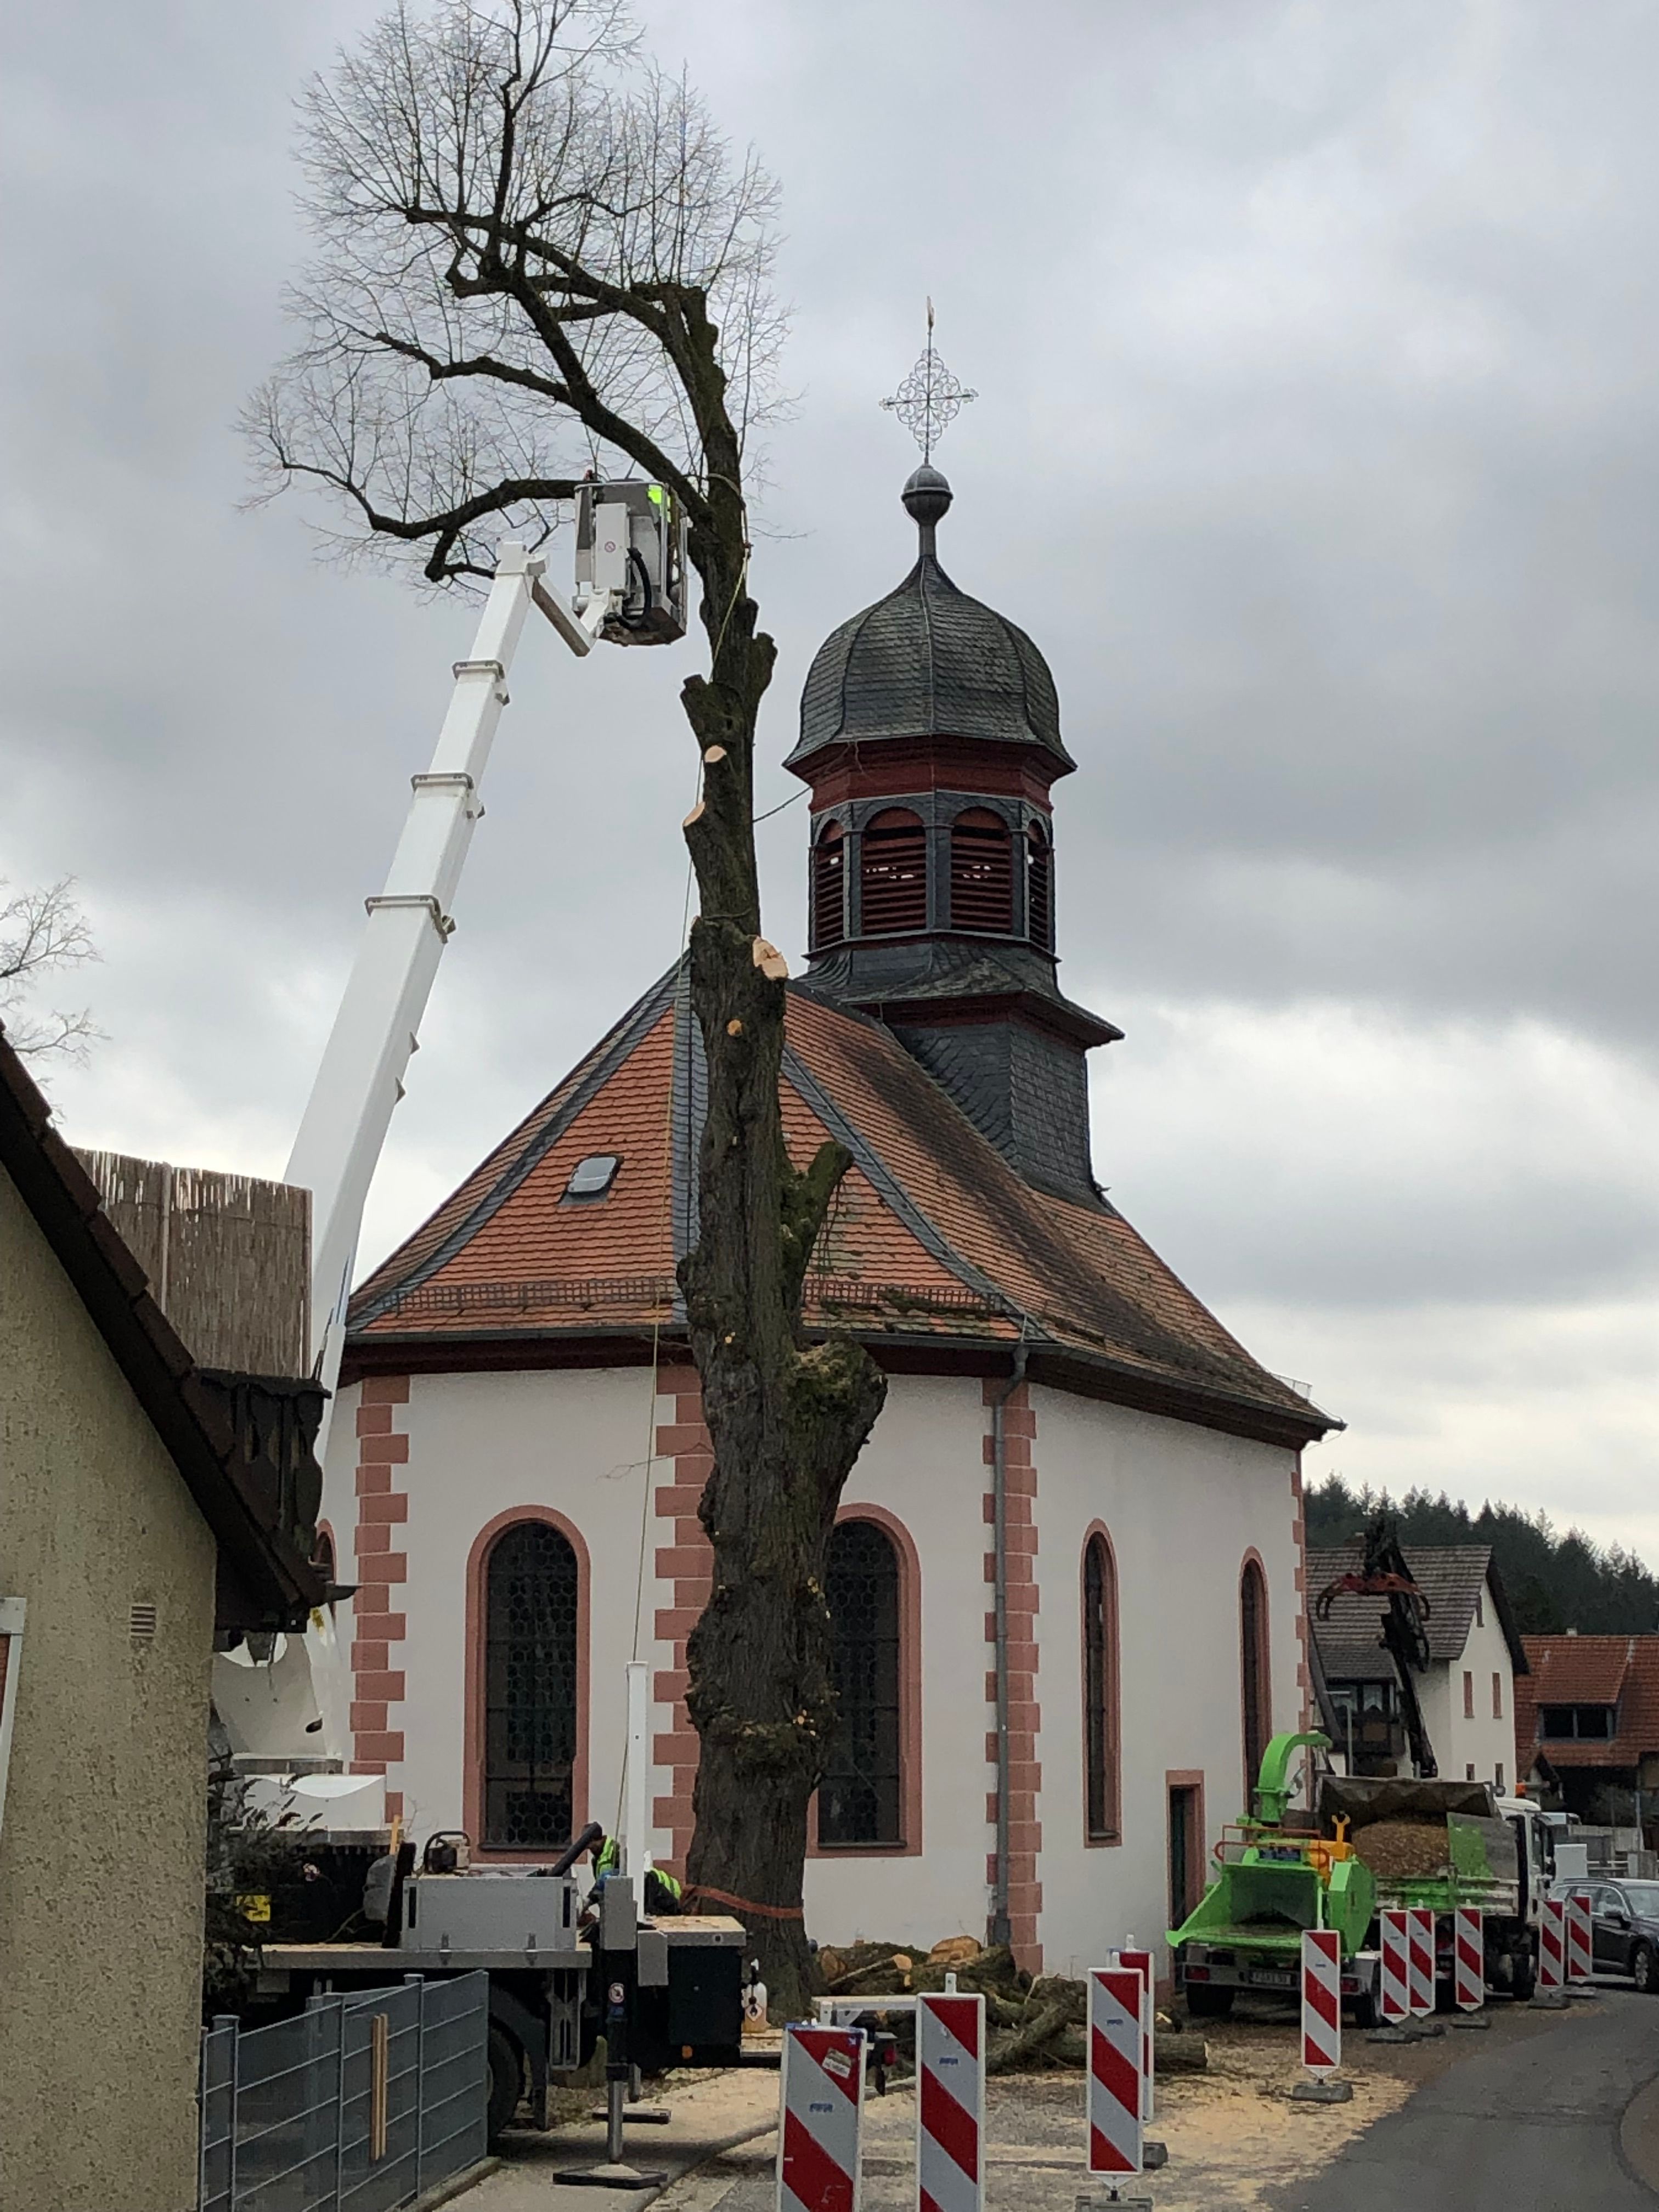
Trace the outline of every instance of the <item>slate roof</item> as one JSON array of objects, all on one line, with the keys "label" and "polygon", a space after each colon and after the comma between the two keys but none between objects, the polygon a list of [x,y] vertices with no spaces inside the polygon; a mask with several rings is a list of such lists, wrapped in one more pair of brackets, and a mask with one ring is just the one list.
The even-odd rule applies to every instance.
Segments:
[{"label": "slate roof", "polygon": [[[1462,1656],[1474,1621],[1477,1598],[1488,1587],[1516,1676],[1525,1674],[1526,1653],[1489,1546],[1401,1546],[1412,1576],[1430,1602],[1425,1626],[1431,1660],[1449,1665]],[[1363,1557],[1364,1543],[1358,1538],[1341,1547],[1308,1552],[1306,1579],[1309,1615],[1328,1678],[1338,1680],[1365,1675],[1385,1680],[1395,1669],[1378,1641],[1387,1601],[1344,1593],[1334,1598],[1328,1620],[1317,1620],[1314,1607],[1320,1593],[1339,1577],[1358,1569]]]},{"label": "slate roof", "polygon": [[921,1010],[975,1000],[1033,1009],[1044,1022],[1088,1046],[1121,1040],[1123,1033],[1116,1025],[1068,999],[1058,988],[1053,957],[1020,944],[992,945],[931,936],[899,945],[865,942],[848,944],[816,957],[801,988],[811,994],[897,1019],[908,1007]]},{"label": "slate roof", "polygon": [[[1659,1753],[1659,1635],[1559,1635],[1524,1638],[1531,1673],[1525,1683],[1516,1681],[1515,1705],[1519,1771],[1524,1773],[1540,1753],[1552,1767],[1632,1769],[1643,1757]],[[1537,1729],[1540,1705],[1615,1705],[1617,1733],[1612,1740],[1540,1739]]]},{"label": "slate roof", "polygon": [[[846,1328],[875,1345],[1003,1371],[1011,1345],[1025,1339],[1033,1376],[1238,1432],[1294,1444],[1337,1425],[1291,1386],[1260,1367],[1109,1204],[1076,1204],[1030,1187],[882,1025],[791,988],[781,1094],[791,1156],[803,1161],[830,1134],[847,1145],[854,1160],[820,1241],[805,1308],[809,1326]],[[401,1364],[510,1365],[515,1358],[604,1357],[599,1347],[633,1334],[672,1343],[684,1334],[674,1267],[691,1240],[696,1213],[695,1164],[702,1112],[703,1058],[681,966],[668,973],[353,1296],[347,1374]],[[596,1152],[617,1153],[623,1164],[606,1197],[583,1202],[563,1195],[576,1161]]]},{"label": "slate roof", "polygon": [[52,1126],[51,1109],[0,1029],[0,1164],[34,1219],[216,1539],[218,1559],[217,1626],[244,1630],[299,1627],[330,1593],[322,1575],[285,1540],[253,1486],[234,1420],[235,1387],[244,1378],[200,1370],[149,1292],[148,1277],[106,1216],[96,1185]]},{"label": "slate roof", "polygon": [[827,745],[893,738],[942,736],[1036,746],[1054,757],[1063,774],[1076,765],[1061,741],[1057,692],[1046,660],[1030,637],[1014,623],[959,590],[929,549],[896,589],[832,631],[811,664],[802,696],[799,741],[786,764],[794,769]]}]

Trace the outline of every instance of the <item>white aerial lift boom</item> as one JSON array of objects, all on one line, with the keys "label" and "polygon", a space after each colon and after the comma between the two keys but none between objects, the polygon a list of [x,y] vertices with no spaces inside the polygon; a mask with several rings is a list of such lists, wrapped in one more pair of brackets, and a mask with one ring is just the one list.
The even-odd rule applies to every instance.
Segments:
[{"label": "white aerial lift boom", "polygon": [[[331,1395],[337,1383],[356,1249],[365,1204],[444,948],[453,930],[453,904],[481,803],[482,780],[502,707],[507,703],[507,675],[532,603],[575,653],[585,656],[597,636],[629,644],[670,642],[684,634],[684,526],[670,494],[655,483],[584,484],[578,497],[576,595],[569,606],[544,582],[545,556],[504,544],[470,658],[454,664],[455,687],[429,769],[415,776],[410,811],[382,892],[367,901],[368,923],[285,1171],[285,1180],[313,1191],[312,1343],[315,1372]],[[333,1397],[330,1395],[317,1449],[325,1452]]]},{"label": "white aerial lift boom", "polygon": [[[584,483],[576,497],[575,591],[568,605],[545,582],[545,556],[504,543],[469,659],[453,664],[454,690],[428,769],[415,775],[410,811],[382,891],[367,901],[368,921],[285,1172],[285,1181],[313,1191],[312,1345],[313,1371],[327,1390],[315,1455],[325,1460],[345,1334],[345,1320],[365,1203],[453,920],[454,897],[481,805],[482,780],[507,693],[507,677],[530,609],[538,608],[576,654],[586,655],[596,639],[629,644],[671,643],[685,633],[685,521],[672,492],[653,483]],[[269,1748],[344,1759],[349,1749],[344,1658],[326,1626],[305,1638],[317,1716],[303,1744],[276,1741],[293,1735],[292,1698],[246,1677],[246,1654],[224,1655],[216,1664],[222,1713],[236,1715],[246,1749],[258,1753],[259,1715],[270,1705]],[[644,1734],[631,1669],[629,1753]],[[642,1841],[642,1813],[629,1824],[637,1855]]]}]

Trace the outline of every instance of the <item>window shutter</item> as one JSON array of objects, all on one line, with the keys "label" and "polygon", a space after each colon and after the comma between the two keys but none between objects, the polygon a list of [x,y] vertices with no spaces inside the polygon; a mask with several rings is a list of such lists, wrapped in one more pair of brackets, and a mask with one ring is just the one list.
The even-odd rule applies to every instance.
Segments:
[{"label": "window shutter", "polygon": [[815,950],[825,950],[842,944],[845,934],[845,840],[841,824],[833,821],[827,825],[813,846],[811,882],[812,942]]},{"label": "window shutter", "polygon": [[1027,904],[1028,934],[1031,943],[1045,951],[1053,950],[1052,854],[1047,833],[1042,823],[1031,823],[1026,833]]},{"label": "window shutter", "polygon": [[989,809],[975,808],[957,816],[951,830],[951,921],[952,928],[1006,934],[1012,926],[1012,847],[1007,825]]},{"label": "window shutter", "polygon": [[863,831],[860,842],[861,933],[866,935],[917,933],[926,929],[927,921],[927,833],[921,818],[907,810],[890,809],[876,817]]}]

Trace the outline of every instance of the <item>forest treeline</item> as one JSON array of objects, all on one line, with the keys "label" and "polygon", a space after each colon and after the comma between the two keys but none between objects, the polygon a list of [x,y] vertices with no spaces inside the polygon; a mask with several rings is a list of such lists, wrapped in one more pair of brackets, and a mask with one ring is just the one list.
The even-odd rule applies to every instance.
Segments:
[{"label": "forest treeline", "polygon": [[1396,1514],[1404,1545],[1489,1544],[1522,1632],[1633,1633],[1659,1631],[1659,1581],[1636,1555],[1616,1547],[1602,1549],[1576,1529],[1559,1534],[1546,1515],[1487,1501],[1477,1511],[1443,1493],[1413,1488],[1398,1501],[1367,1487],[1354,1489],[1337,1474],[1313,1486],[1306,1494],[1306,1540],[1310,1549],[1329,1547],[1361,1534],[1380,1504]]}]

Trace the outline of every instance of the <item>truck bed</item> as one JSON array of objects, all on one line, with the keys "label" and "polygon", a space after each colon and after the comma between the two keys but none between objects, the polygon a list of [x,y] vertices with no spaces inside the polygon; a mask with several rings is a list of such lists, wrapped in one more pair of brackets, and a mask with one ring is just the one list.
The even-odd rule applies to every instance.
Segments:
[{"label": "truck bed", "polygon": [[[377,1942],[331,1942],[318,1944],[271,1943],[260,1948],[261,1972],[335,1974],[388,1973],[512,1969],[586,1971],[594,1954],[585,1942],[562,1948],[494,1948],[480,1951],[383,1945]],[[726,1915],[685,1915],[641,1922],[641,1929],[664,1936],[672,1948],[741,1947],[748,1941],[740,1923]]]}]

